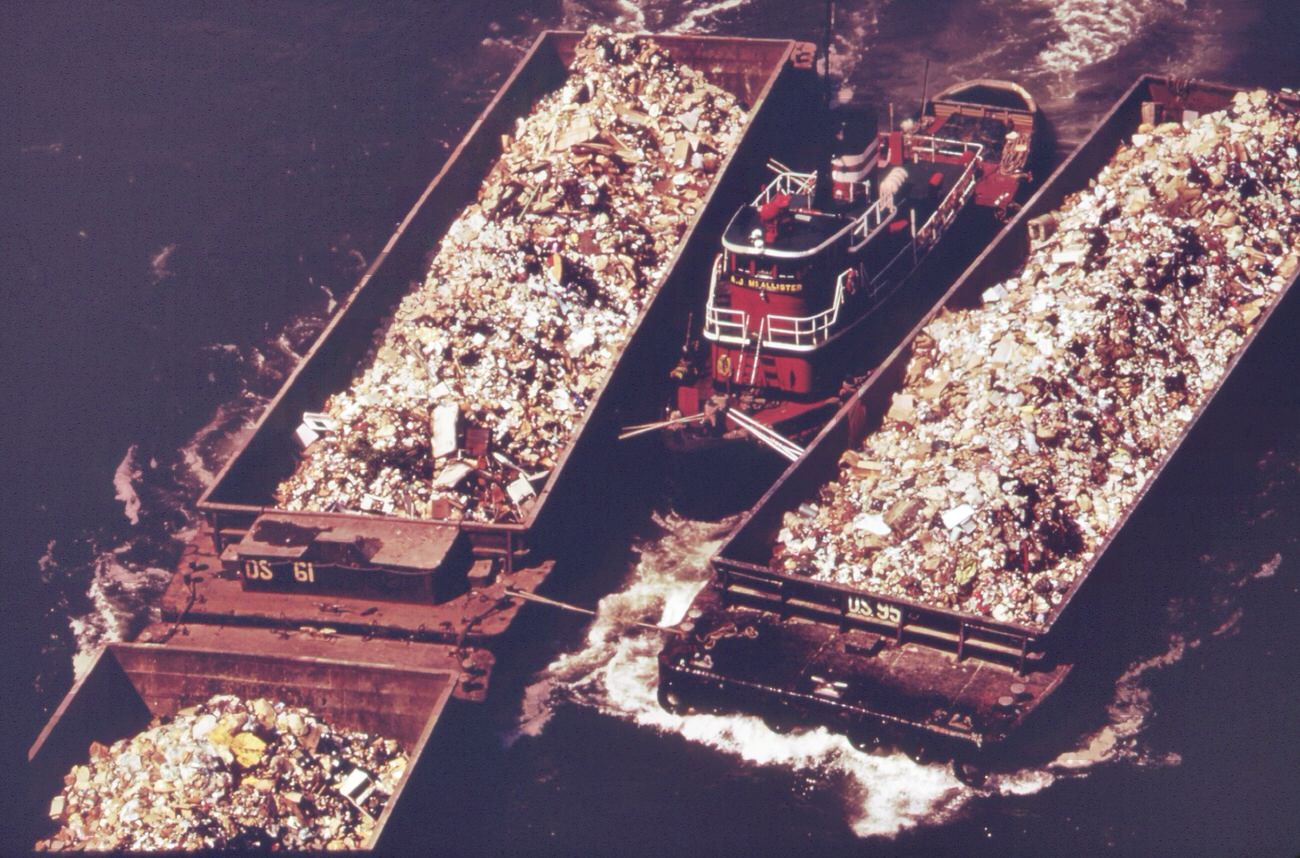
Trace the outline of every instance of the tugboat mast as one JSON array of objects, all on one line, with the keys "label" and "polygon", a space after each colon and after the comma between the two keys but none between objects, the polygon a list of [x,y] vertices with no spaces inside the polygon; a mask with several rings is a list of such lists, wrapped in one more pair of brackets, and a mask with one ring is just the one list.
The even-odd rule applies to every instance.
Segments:
[{"label": "tugboat mast", "polygon": [[835,23],[835,0],[827,0],[824,26],[822,52],[823,64],[822,74],[823,78],[823,108],[829,107],[832,100],[831,64],[830,63]]}]

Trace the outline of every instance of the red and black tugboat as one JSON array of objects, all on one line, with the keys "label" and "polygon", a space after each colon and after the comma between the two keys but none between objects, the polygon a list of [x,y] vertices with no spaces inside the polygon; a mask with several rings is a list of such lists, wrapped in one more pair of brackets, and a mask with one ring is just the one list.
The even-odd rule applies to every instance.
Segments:
[{"label": "red and black tugboat", "polygon": [[[752,201],[737,211],[723,234],[721,251],[714,259],[701,327],[690,331],[682,360],[674,370],[676,397],[663,424],[669,448],[681,452],[711,448],[730,441],[751,437],[792,461],[861,377],[889,350],[872,347],[872,339],[887,335],[866,325],[912,275],[968,208],[980,206],[1004,217],[1030,178],[1028,167],[1038,110],[1032,96],[1015,83],[980,79],[952,86],[928,102],[920,119],[879,134],[862,134],[851,120],[834,120],[829,176],[795,171],[775,161],[768,163],[776,175]],[[911,326],[896,326],[899,339]]]}]

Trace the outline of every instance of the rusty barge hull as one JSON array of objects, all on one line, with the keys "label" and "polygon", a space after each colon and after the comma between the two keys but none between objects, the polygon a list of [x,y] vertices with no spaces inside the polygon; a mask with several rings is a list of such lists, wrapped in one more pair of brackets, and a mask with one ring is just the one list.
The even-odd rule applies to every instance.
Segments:
[{"label": "rusty barge hull", "polygon": [[[998,746],[1040,710],[1092,647],[1086,621],[1101,597],[1101,583],[1124,586],[1121,552],[1110,550],[1208,409],[1231,381],[1243,382],[1236,368],[1262,335],[1279,344],[1297,315],[1293,276],[1257,322],[1219,380],[1042,626],[1032,627],[778,572],[771,564],[771,551],[784,514],[810,499],[837,474],[840,457],[881,424],[902,381],[918,334],[941,312],[978,306],[983,292],[1015,272],[1030,253],[1030,221],[1059,207],[1069,194],[1083,190],[1148,113],[1176,121],[1187,111],[1205,113],[1226,107],[1238,87],[1141,76],[955,284],[745,517],[712,560],[713,577],[687,615],[691,636],[668,642],[660,656],[660,701],[671,710],[706,708],[763,712],[777,722],[825,723],[852,735],[906,737],[906,742],[962,752]],[[1300,98],[1286,93],[1280,99],[1291,111],[1300,110]]]},{"label": "rusty barge hull", "polygon": [[376,849],[408,783],[420,772],[435,727],[456,683],[456,673],[413,663],[407,655],[366,663],[295,654],[240,653],[189,646],[157,646],[117,643],[102,649],[88,673],[69,692],[29,752],[34,791],[42,796],[55,793],[69,768],[86,760],[85,750],[93,741],[108,745],[141,732],[157,719],[173,717],[182,709],[206,702],[215,694],[233,694],[245,699],[268,698],[326,713],[338,727],[391,737],[407,749],[409,762],[364,849]]}]

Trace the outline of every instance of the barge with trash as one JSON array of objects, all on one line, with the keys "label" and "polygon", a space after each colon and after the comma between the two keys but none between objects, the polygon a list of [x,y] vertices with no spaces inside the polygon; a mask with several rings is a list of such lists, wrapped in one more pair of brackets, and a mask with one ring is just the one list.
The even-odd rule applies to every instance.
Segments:
[{"label": "barge with trash", "polygon": [[1121,99],[740,523],[712,560],[712,576],[659,656],[659,700],[669,711],[740,710],[761,713],[774,725],[825,724],[858,739],[959,756],[1015,747],[1007,738],[1045,709],[1075,666],[1094,658],[1108,594],[1142,586],[1143,569],[1123,567],[1112,547],[1224,385],[1251,383],[1238,364],[1289,338],[1296,320],[1297,224],[1294,205],[1300,194],[1300,99],[1292,92],[1244,91],[1217,84],[1144,75]]},{"label": "barge with trash", "polygon": [[[1040,118],[1035,99],[1022,87],[1011,82],[984,79],[954,84],[923,103],[920,117],[874,135],[875,121],[846,106],[835,109],[827,169],[799,173],[778,161],[768,162],[775,176],[755,198],[737,211],[721,237],[722,251],[714,258],[700,330],[691,332],[673,376],[681,381],[664,425],[668,449],[684,453],[746,438],[768,446],[791,462],[864,377],[940,292],[915,281],[925,278],[942,287],[950,279],[920,267],[940,244],[951,246],[943,270],[957,272],[973,260],[1028,186]],[[902,291],[918,292],[911,314],[881,312]]]},{"label": "barge with trash", "polygon": [[[136,793],[114,814],[126,833],[95,848],[167,848],[158,827],[195,827],[214,844],[276,844],[275,832],[310,824],[311,795],[298,788],[287,802],[274,785],[314,754],[327,776],[309,772],[317,793],[338,792],[374,825],[350,841],[332,828],[304,848],[376,847],[409,779],[427,770],[420,759],[449,700],[483,700],[501,640],[527,595],[546,581],[567,541],[598,539],[599,514],[611,505],[616,428],[643,405],[636,393],[645,379],[666,377],[697,278],[727,217],[818,104],[812,47],[787,40],[689,36],[621,36],[548,31],[539,37],[420,197],[197,505],[205,518],[184,551],[162,603],[161,616],[130,642],[110,644],[70,691],[29,753],[34,795],[49,798],[62,776],[69,794],[55,797],[49,816],[65,828],[42,846],[69,849],[98,824],[89,818],[113,752],[139,765],[188,765],[151,746],[109,746],[152,724],[160,730],[182,715],[193,720],[193,736],[221,736],[213,756],[263,768],[232,768],[238,788],[251,784],[250,806],[272,808],[257,838],[240,840],[206,816],[217,796],[194,796],[185,810],[169,816]],[[342,728],[380,734],[399,744],[410,761],[378,812],[371,772],[350,769],[319,748],[306,716],[285,706],[302,707]],[[215,694],[259,698],[254,708],[204,703]],[[294,750],[291,760],[271,759],[266,744]],[[504,377],[527,408],[503,398]]]}]

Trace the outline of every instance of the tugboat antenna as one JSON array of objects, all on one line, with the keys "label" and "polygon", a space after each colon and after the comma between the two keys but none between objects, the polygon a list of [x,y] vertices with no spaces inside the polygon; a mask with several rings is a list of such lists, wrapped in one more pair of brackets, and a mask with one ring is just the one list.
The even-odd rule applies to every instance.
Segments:
[{"label": "tugboat antenna", "polygon": [[923,80],[923,84],[920,109],[918,122],[924,121],[928,90],[928,77],[930,64],[930,60],[927,58],[924,65]]},{"label": "tugboat antenna", "polygon": [[822,51],[823,59],[823,97],[826,105],[830,105],[832,84],[831,79],[831,54],[835,21],[835,0],[827,0],[824,27]]}]

